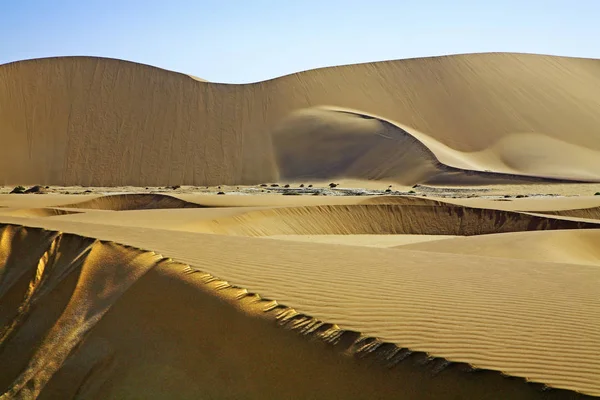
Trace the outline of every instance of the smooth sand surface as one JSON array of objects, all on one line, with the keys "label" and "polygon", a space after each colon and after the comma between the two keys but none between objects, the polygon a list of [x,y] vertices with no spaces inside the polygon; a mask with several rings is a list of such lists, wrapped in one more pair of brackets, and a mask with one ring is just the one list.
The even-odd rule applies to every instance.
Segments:
[{"label": "smooth sand surface", "polygon": [[274,239],[315,243],[325,243],[357,246],[378,247],[386,248],[416,243],[454,238],[456,236],[446,235],[414,235],[392,234],[376,235],[378,234],[362,235],[358,234],[354,235],[272,235],[267,238]]},{"label": "smooth sand surface", "polygon": [[[400,183],[436,181],[441,167],[464,168],[475,171],[470,175],[460,172],[454,177],[455,183],[480,179],[482,171],[598,182],[600,141],[596,133],[600,118],[600,62],[596,60],[522,54],[489,53],[380,62],[312,70],[253,84],[229,85],[199,81],[182,74],[120,60],[89,57],[63,57],[21,61],[0,66],[0,124],[3,142],[12,150],[0,157],[0,183],[114,186],[251,184],[276,180],[282,174],[290,178],[318,177],[383,178]],[[295,137],[297,152],[288,158],[290,136]],[[305,159],[317,172],[298,168],[298,160]],[[345,162],[359,149],[365,154],[350,164]],[[314,141],[313,134],[331,125],[319,141]],[[406,147],[412,149],[399,158],[394,151]],[[497,173],[482,175],[495,181]],[[403,167],[414,163],[414,170]]]},{"label": "smooth sand surface", "polygon": [[459,254],[469,254],[486,256],[576,264],[600,265],[600,230],[593,230],[543,231],[522,232],[506,234],[494,234],[479,236],[458,238],[446,241],[430,241],[423,243],[408,243],[397,248]]}]

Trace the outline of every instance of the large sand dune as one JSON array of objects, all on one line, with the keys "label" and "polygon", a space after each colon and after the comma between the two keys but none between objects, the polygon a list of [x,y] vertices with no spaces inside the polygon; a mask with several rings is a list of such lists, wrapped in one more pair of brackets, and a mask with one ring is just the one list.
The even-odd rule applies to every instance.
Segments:
[{"label": "large sand dune", "polygon": [[600,228],[600,224],[590,221],[579,221],[512,212],[461,207],[428,206],[366,205],[346,205],[344,206],[322,206],[287,208],[280,208],[269,210],[260,210],[217,219],[205,223],[205,232],[232,235],[259,236],[281,235],[360,234],[392,234],[459,235],[468,236],[504,232],[513,232],[529,230]]},{"label": "large sand dune", "polygon": [[[594,266],[537,262],[425,252],[242,238],[70,222],[41,218],[25,222],[149,248],[220,276],[235,284],[249,288],[318,319],[338,324],[341,328],[379,339],[362,341],[353,333],[339,343],[345,350],[372,355],[374,362],[398,365],[387,373],[371,363],[368,372],[358,369],[359,379],[345,370],[362,367],[341,359],[335,373],[342,381],[326,384],[312,374],[329,368],[314,357],[328,357],[320,350],[289,342],[284,333],[270,332],[225,310],[212,300],[205,306],[177,293],[184,291],[195,298],[205,296],[202,288],[187,281],[185,269],[174,270],[153,267],[161,257],[70,236],[58,241],[47,256],[41,256],[56,237],[54,233],[4,228],[3,243],[10,248],[3,274],[23,292],[37,265],[40,278],[26,304],[39,315],[25,318],[39,335],[48,330],[45,342],[55,340],[56,331],[78,315],[89,316],[88,323],[67,326],[74,341],[60,345],[74,345],[89,326],[98,332],[87,336],[83,348],[52,377],[48,370],[24,369],[2,363],[19,388],[24,387],[24,379],[56,379],[59,389],[77,390],[74,381],[66,381],[75,365],[88,371],[93,364],[105,365],[83,385],[114,395],[124,390],[139,393],[155,390],[166,379],[173,379],[181,393],[240,390],[218,382],[240,384],[249,394],[292,393],[304,398],[303,392],[289,386],[290,379],[309,388],[351,385],[357,396],[388,398],[439,398],[444,395],[501,398],[577,398],[575,393],[556,390],[560,388],[600,395],[598,352],[598,269]],[[340,335],[337,326],[325,325],[283,308],[276,317],[283,322],[292,317],[289,327],[336,343]],[[30,353],[4,342],[26,364],[38,365],[67,354],[59,346],[53,354],[40,339],[29,343]],[[494,383],[493,374],[477,378],[464,369],[452,367],[458,363],[550,385],[554,390],[540,391],[506,378]],[[60,278],[72,286],[80,274],[76,289],[55,291],[56,300],[37,303]],[[141,294],[133,282],[148,269],[143,281],[151,281]],[[419,350],[439,359],[419,366]],[[105,302],[87,301],[79,296],[95,297],[100,289]],[[16,308],[23,297],[14,291],[3,292],[3,298],[12,293]],[[12,335],[26,335],[26,323],[12,329]],[[252,315],[261,310],[253,300],[254,308],[235,307]],[[368,389],[369,379],[384,379],[380,386]],[[86,248],[89,254],[73,264],[72,258]],[[282,377],[266,376],[272,368],[281,369]],[[199,388],[195,382],[213,381],[210,389]],[[416,354],[415,364],[399,362],[411,354]],[[59,264],[46,268],[36,258]],[[398,352],[383,341],[408,350]],[[63,311],[50,309],[71,302]],[[273,343],[269,351],[258,343]],[[25,220],[13,217],[8,222],[21,223]],[[207,354],[215,354],[207,368]],[[303,357],[289,359],[290,351]],[[134,293],[122,295],[129,285]],[[202,323],[205,312],[211,323]],[[276,303],[270,303],[263,310],[271,310]],[[111,306],[121,294],[124,300]],[[268,382],[280,382],[268,390]],[[16,268],[14,261],[29,268]],[[111,319],[111,312],[121,316]]]},{"label": "large sand dune", "polygon": [[[0,400],[33,399],[217,398],[222,399],[580,399],[600,396],[600,195],[600,143],[600,60],[519,54],[491,53],[392,61],[318,69],[244,85],[221,84],[136,63],[93,57],[48,58],[0,65],[0,266]],[[39,194],[8,194],[8,185],[45,184]]]},{"label": "large sand dune", "polygon": [[479,255],[563,263],[578,264],[600,265],[600,230],[593,229],[589,230],[565,230],[522,232],[507,234],[495,234],[454,239],[446,241],[442,240],[422,243],[408,243],[398,244],[399,248],[447,253]]},{"label": "large sand dune", "polygon": [[[427,180],[447,166],[548,178],[598,181],[600,138],[596,129],[600,121],[600,62],[595,60],[519,54],[496,53],[463,55],[373,63],[312,70],[253,84],[231,85],[199,81],[181,74],[119,60],[84,57],[72,57],[29,60],[0,66],[0,140],[12,150],[0,158],[0,184],[120,185],[251,184],[276,179],[281,171],[287,176],[335,177],[341,174],[364,178],[388,178],[403,182]],[[277,165],[277,154],[290,154],[273,132],[289,131],[300,137],[318,134],[318,129],[335,124],[338,130],[326,133],[313,157],[317,170],[308,170],[291,156],[289,165]],[[339,110],[323,113],[311,131],[305,117],[294,117],[298,111],[321,106],[357,110],[360,114],[379,118],[360,121],[347,113],[340,121]],[[348,166],[346,160],[365,143],[369,144],[357,163]],[[298,146],[303,156],[310,153],[310,140]]]}]

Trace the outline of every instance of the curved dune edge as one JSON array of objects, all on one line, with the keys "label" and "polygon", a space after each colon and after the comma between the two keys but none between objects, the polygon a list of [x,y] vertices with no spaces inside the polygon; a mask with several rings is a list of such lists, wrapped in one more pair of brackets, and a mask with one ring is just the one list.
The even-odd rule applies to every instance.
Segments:
[{"label": "curved dune edge", "polygon": [[[0,331],[0,348],[8,357],[24,350],[6,347],[26,324],[42,300],[79,269],[88,269],[80,280],[73,297],[82,297],[77,300],[95,299],[94,305],[100,304],[99,309],[90,309],[88,304],[80,304],[71,309],[72,298],[55,324],[49,328],[47,336],[41,332],[44,337],[24,369],[11,383],[0,399],[25,398],[37,398],[48,387],[54,390],[62,386],[53,379],[63,378],[61,369],[80,354],[93,330],[127,292],[141,279],[159,266],[180,270],[174,272],[175,279],[195,278],[194,282],[201,282],[211,296],[219,298],[246,315],[272,322],[309,340],[323,343],[331,347],[338,356],[353,358],[372,369],[376,365],[387,367],[378,372],[384,374],[391,368],[402,376],[407,368],[423,372],[430,378],[444,381],[446,377],[452,380],[451,389],[462,390],[474,395],[473,389],[489,394],[489,389],[478,387],[483,382],[491,383],[497,396],[517,396],[509,398],[562,398],[567,395],[583,398],[588,397],[575,392],[580,388],[554,388],[539,382],[530,382],[525,378],[506,375],[501,372],[479,368],[464,362],[454,362],[422,352],[415,352],[361,333],[344,329],[334,324],[319,320],[210,275],[154,253],[128,246],[81,236],[9,224],[1,224],[0,242],[4,254],[0,259],[0,265],[3,279],[0,283],[0,299],[6,299],[27,271],[23,268],[10,268],[10,250],[22,250],[37,241],[34,251],[40,258],[30,254],[28,260],[34,263],[26,267],[38,270],[19,309],[6,324],[6,309],[0,314],[6,325]],[[119,272],[125,279],[116,290],[104,291],[102,300],[98,299],[93,284],[86,290],[79,287],[82,282],[92,284],[95,279],[110,277],[114,266],[123,267],[123,263],[132,270]],[[98,382],[90,382],[90,377],[75,376],[67,376],[70,387],[79,382],[82,387],[69,389],[76,394],[92,395],[94,390],[99,390]],[[86,260],[93,257],[97,251],[110,260],[108,265],[102,265],[102,275],[93,277]],[[111,379],[104,370],[109,360],[95,360],[88,372],[92,379]],[[0,363],[0,371],[4,370],[2,381],[7,379],[6,370],[15,369],[11,365]],[[60,259],[61,245],[66,242],[70,251]],[[397,387],[405,386],[410,383],[402,380],[387,383]],[[419,395],[430,395],[436,388],[420,387],[426,391]],[[596,391],[590,388],[588,395],[600,395],[600,388]],[[443,394],[449,395],[448,388],[438,388]],[[72,311],[84,312],[83,320]],[[393,390],[391,398],[398,398],[398,392]],[[376,392],[378,388],[370,388],[369,396]],[[422,398],[412,392],[411,398]],[[463,380],[457,385],[456,378]],[[69,334],[64,338],[65,328]],[[112,260],[116,254],[118,261]]]},{"label": "curved dune edge", "polygon": [[414,234],[467,236],[509,232],[564,229],[598,229],[600,225],[591,221],[576,221],[561,217],[553,217],[536,214],[456,206],[428,205],[402,205],[384,204],[341,205],[286,207],[248,212],[243,214],[220,218],[200,223],[198,227],[199,232],[229,235],[247,236],[349,234]]},{"label": "curved dune edge", "polygon": [[424,134],[386,118],[358,110],[329,106],[319,106],[296,110],[279,122],[271,131],[271,139],[280,178],[290,180],[317,179],[337,179],[344,178],[392,181],[408,186],[418,183],[443,185],[448,184],[478,185],[487,184],[562,182],[587,182],[595,179],[571,179],[567,177],[526,173],[512,170],[489,156],[458,151]]},{"label": "curved dune edge", "polygon": [[596,229],[575,230],[527,231],[508,234],[503,233],[469,237],[453,238],[424,242],[403,244],[393,247],[398,249],[427,251],[442,253],[478,255],[492,257],[571,264],[600,265],[600,230]]},{"label": "curved dune edge", "polygon": [[[484,53],[367,63],[310,70],[252,84],[222,84],[197,81],[187,75],[137,63],[97,57],[57,57],[14,62],[0,66],[0,80],[7,82],[0,94],[0,120],[8,145],[15,150],[0,160],[0,182],[7,184],[46,184],[96,186],[151,186],[174,185],[251,184],[272,180],[278,173],[269,131],[279,121],[298,110],[327,105],[361,112],[401,123],[439,143],[460,153],[460,158],[468,158],[493,171],[522,173],[580,181],[597,181],[599,143],[596,131],[598,123],[598,60],[511,53]],[[52,97],[52,107],[46,107],[48,96]],[[368,167],[377,172],[377,164]],[[383,157],[391,155],[383,149]]]},{"label": "curved dune edge", "polygon": [[[322,106],[321,109],[350,114],[365,118],[371,118],[376,119],[391,130],[396,130],[407,137],[411,141],[421,147],[422,151],[433,161],[432,169],[437,169],[438,173],[421,181],[411,183],[440,184],[479,184],[526,183],[593,182],[598,182],[597,178],[583,179],[578,179],[540,174],[540,175],[504,171],[500,169],[509,169],[496,159],[494,165],[488,165],[490,157],[486,157],[488,149],[478,152],[461,152],[450,147],[432,137],[415,129],[377,115],[360,111],[332,106]],[[494,143],[491,148],[495,146],[499,147],[501,143]],[[491,169],[499,169],[495,171]]]},{"label": "curved dune edge", "polygon": [[62,205],[59,207],[68,208],[95,209],[102,210],[123,211],[138,210],[161,209],[199,208],[205,207],[200,204],[180,199],[172,196],[159,194],[150,194],[138,193],[136,194],[125,194],[107,195],[80,202]]},{"label": "curved dune edge", "polygon": [[21,217],[49,217],[67,215],[77,214],[80,212],[68,210],[64,210],[57,208],[47,207],[42,208],[17,208],[19,209],[10,208],[7,210],[0,210],[0,215],[5,215]]},{"label": "curved dune edge", "polygon": [[600,207],[592,207],[588,208],[582,208],[566,210],[550,211],[542,211],[543,214],[560,216],[567,217],[583,218],[588,219],[600,220]]}]

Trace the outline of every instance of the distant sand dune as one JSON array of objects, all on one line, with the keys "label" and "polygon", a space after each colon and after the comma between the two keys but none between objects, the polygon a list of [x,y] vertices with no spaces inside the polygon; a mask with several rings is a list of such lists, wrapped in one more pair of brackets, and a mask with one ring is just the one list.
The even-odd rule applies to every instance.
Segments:
[{"label": "distant sand dune", "polygon": [[414,234],[437,235],[477,235],[504,232],[513,232],[529,230],[564,229],[581,229],[600,228],[600,224],[582,221],[576,221],[504,211],[461,207],[427,206],[422,205],[404,206],[383,204],[379,205],[350,205],[277,208],[269,210],[256,211],[219,219],[201,224],[206,228],[199,231],[231,235],[256,236],[284,235],[367,234]]},{"label": "distant sand dune", "polygon": [[[560,173],[545,174],[542,169],[533,177],[518,168],[512,168],[498,160],[493,160],[494,152],[490,157],[485,153],[461,153],[427,136],[386,120],[354,110],[345,110],[329,106],[297,111],[279,123],[271,133],[275,155],[281,179],[288,180],[345,178],[393,181],[403,185],[412,185],[416,183],[445,184],[494,184],[542,181],[546,178],[561,177]],[[596,160],[593,151],[588,158],[588,170],[592,170]],[[548,164],[549,159],[556,159],[549,153],[544,161]],[[550,164],[563,171],[553,160]],[[507,158],[501,154],[496,157]],[[541,145],[546,136],[542,136]],[[515,161],[510,165],[519,165]],[[523,151],[530,151],[527,146]],[[484,172],[494,170],[499,172]]]},{"label": "distant sand dune", "polygon": [[564,216],[581,218],[590,219],[600,219],[600,207],[592,207],[590,208],[584,208],[568,210],[548,211],[544,212],[544,214]]},{"label": "distant sand dune", "polygon": [[194,208],[199,208],[203,207],[201,204],[184,201],[172,196],[156,194],[120,194],[116,195],[104,196],[85,201],[69,204],[61,205],[65,208],[71,208],[94,209],[119,211],[134,210],[167,209]]},{"label": "distant sand dune", "polygon": [[459,254],[468,254],[563,263],[600,265],[600,230],[590,229],[591,230],[545,231],[521,232],[506,234],[495,234],[448,240],[432,241],[399,245],[399,249],[408,249]]},{"label": "distant sand dune", "polygon": [[[69,57],[32,60],[0,65],[0,140],[12,149],[0,158],[0,184],[40,184],[113,186],[253,184],[276,179],[280,171],[272,145],[271,131],[297,111],[323,106],[354,110],[400,124],[420,135],[419,140],[446,165],[456,162],[501,173],[584,181],[600,181],[600,137],[596,131],[600,121],[600,61],[595,60],[508,53],[488,53],[381,62],[312,70],[253,84],[232,85],[198,81],[185,75],[131,62],[91,57]],[[297,172],[323,177],[340,173],[377,178],[388,177],[403,182],[432,178],[437,170],[425,149],[419,152],[423,159],[404,151],[417,149],[406,137],[400,140],[370,133],[370,140],[352,129],[343,128],[327,139],[329,148],[340,147],[328,162],[323,152],[315,152],[320,170],[305,171],[295,160],[281,167],[283,174]],[[364,140],[370,141],[369,152],[355,165],[343,165]],[[362,132],[380,126],[377,121],[367,120],[357,124]],[[304,132],[292,126],[300,136],[317,134],[310,130]]]},{"label": "distant sand dune", "polygon": [[6,208],[4,209],[0,209],[0,215],[22,216],[43,217],[49,217],[63,215],[68,215],[73,214],[78,212],[54,208],[20,208],[18,209]]}]

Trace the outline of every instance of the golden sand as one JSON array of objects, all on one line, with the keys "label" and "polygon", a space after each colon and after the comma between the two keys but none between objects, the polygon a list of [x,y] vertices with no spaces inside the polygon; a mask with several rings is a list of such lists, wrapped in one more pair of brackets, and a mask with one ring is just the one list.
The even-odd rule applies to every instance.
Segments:
[{"label": "golden sand", "polygon": [[0,185],[47,184],[46,194],[7,194],[13,187],[0,187],[0,399],[246,398],[251,399],[582,399],[600,395],[600,195],[600,142],[596,137],[600,119],[600,61],[522,54],[473,54],[317,69],[248,85],[225,85],[144,65],[109,59],[73,57],[25,61],[0,66],[0,135],[5,149],[0,158]]}]

